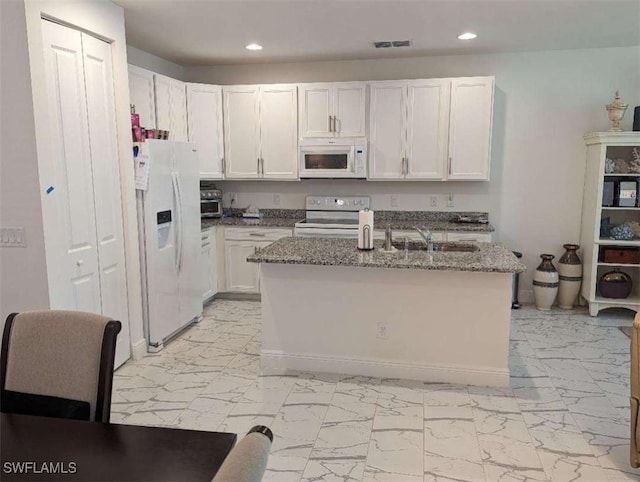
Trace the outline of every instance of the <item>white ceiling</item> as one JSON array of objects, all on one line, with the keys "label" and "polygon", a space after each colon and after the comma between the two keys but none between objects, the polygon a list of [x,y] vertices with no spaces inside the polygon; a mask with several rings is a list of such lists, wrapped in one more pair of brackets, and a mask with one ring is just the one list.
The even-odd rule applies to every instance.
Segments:
[{"label": "white ceiling", "polygon": [[[127,40],[130,45],[183,65],[206,65],[240,63],[330,60],[548,50],[640,45],[640,1],[592,0],[563,0],[441,1],[327,0],[246,1],[190,0],[115,0],[125,11]],[[374,50],[372,41],[412,39],[414,47]],[[457,35],[466,31],[478,33],[478,39],[470,41],[459,41]],[[246,50],[244,46],[252,42],[263,44],[264,50],[256,52]]]}]

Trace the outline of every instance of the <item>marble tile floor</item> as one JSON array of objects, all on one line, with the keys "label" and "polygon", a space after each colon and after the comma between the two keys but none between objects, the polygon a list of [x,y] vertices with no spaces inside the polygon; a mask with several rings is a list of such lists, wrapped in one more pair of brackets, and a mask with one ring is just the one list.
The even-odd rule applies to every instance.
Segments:
[{"label": "marble tile floor", "polygon": [[501,389],[325,374],[302,373],[288,376],[259,376],[260,302],[217,300],[206,307],[203,320],[168,344],[162,352],[126,364],[115,372],[111,420],[116,423],[244,433],[255,424],[269,425],[276,434],[264,481],[364,481],[368,482],[437,481],[613,481],[640,480],[640,471],[629,467],[629,339],[616,328],[633,323],[631,311],[605,311],[593,319],[584,310],[540,312],[529,306],[513,312],[510,352],[511,387]]}]

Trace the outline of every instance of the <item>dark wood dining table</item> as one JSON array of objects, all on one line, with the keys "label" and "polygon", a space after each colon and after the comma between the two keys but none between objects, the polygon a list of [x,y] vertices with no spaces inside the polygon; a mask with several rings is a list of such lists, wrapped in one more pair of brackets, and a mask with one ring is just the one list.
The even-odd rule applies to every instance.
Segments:
[{"label": "dark wood dining table", "polygon": [[211,481],[235,443],[237,434],[167,428],[124,425],[10,414],[1,413],[0,418],[0,455],[1,463],[0,480],[61,481]]}]

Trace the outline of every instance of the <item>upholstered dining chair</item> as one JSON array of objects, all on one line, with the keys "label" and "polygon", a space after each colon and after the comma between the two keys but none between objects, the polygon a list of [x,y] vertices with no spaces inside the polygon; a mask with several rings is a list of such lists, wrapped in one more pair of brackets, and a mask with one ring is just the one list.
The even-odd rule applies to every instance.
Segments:
[{"label": "upholstered dining chair", "polygon": [[116,340],[122,323],[97,314],[74,311],[52,311],[13,313],[7,318],[3,333],[0,363],[0,408],[3,412],[77,419],[108,423],[110,419],[110,410]]},{"label": "upholstered dining chair", "polygon": [[255,426],[248,433],[231,451],[214,477],[212,482],[261,482],[267,465],[270,449],[273,439],[273,435],[270,429],[264,426]]},{"label": "upholstered dining chair", "polygon": [[630,417],[631,422],[630,445],[630,464],[634,467],[640,467],[640,370],[640,313],[637,313],[634,320],[631,343],[630,390],[630,406],[631,410]]}]

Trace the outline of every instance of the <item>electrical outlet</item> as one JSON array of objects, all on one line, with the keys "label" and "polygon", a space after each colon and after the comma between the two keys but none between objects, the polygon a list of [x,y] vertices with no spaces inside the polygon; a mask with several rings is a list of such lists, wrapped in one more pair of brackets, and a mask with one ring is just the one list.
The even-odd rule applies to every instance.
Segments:
[{"label": "electrical outlet", "polygon": [[447,203],[447,207],[454,207],[454,194],[450,192],[448,195]]},{"label": "electrical outlet", "polygon": [[237,193],[233,192],[230,192],[229,195],[230,203],[232,207],[237,207]]},{"label": "electrical outlet", "polygon": [[436,195],[432,195],[431,197],[430,195],[430,206],[433,207],[437,207],[438,205],[438,198]]},{"label": "electrical outlet", "polygon": [[387,339],[389,330],[389,326],[388,323],[384,322],[379,322],[377,325],[377,338],[382,339]]},{"label": "electrical outlet", "polygon": [[390,198],[390,206],[393,207],[398,207],[399,204],[397,195],[391,195]]},{"label": "electrical outlet", "polygon": [[280,205],[280,195],[278,194],[274,194],[273,197],[273,204],[276,205]]},{"label": "electrical outlet", "polygon": [[24,229],[23,227],[18,227],[14,228],[0,228],[0,246],[5,247],[26,247],[26,241]]}]

